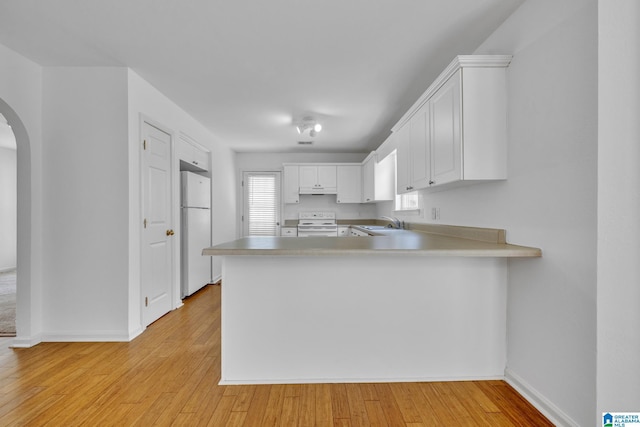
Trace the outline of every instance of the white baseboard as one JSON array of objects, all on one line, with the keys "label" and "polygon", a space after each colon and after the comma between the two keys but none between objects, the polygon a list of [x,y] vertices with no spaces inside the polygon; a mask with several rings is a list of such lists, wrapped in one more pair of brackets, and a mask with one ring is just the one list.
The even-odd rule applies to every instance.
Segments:
[{"label": "white baseboard", "polygon": [[146,328],[139,327],[134,330],[129,332],[129,337],[128,341],[132,341],[134,339],[138,336],[142,334]]},{"label": "white baseboard", "polygon": [[218,384],[221,385],[252,385],[275,384],[314,384],[337,383],[384,383],[407,382],[447,382],[470,381],[499,380],[504,378],[500,375],[496,376],[474,376],[452,377],[422,377],[400,378],[321,378],[291,379],[281,379],[243,380],[221,379]]},{"label": "white baseboard", "polygon": [[25,337],[19,336],[13,339],[9,346],[11,348],[29,348],[34,346],[42,342],[42,337],[39,335],[35,335],[37,336]]},{"label": "white baseboard", "polygon": [[129,342],[131,339],[129,333],[124,333],[116,331],[98,331],[100,332],[86,333],[76,333],[72,332],[64,333],[42,333],[42,342]]},{"label": "white baseboard", "polygon": [[57,333],[45,333],[32,337],[15,337],[8,347],[13,348],[30,348],[42,342],[130,342],[144,332],[145,328],[137,328],[127,334],[123,334],[116,332],[99,332],[88,334],[66,333],[61,334]]},{"label": "white baseboard", "polygon": [[555,426],[579,427],[579,424],[573,420],[559,408],[526,382],[525,380],[507,368],[505,371],[505,381],[510,385],[530,403],[551,421]]},{"label": "white baseboard", "polygon": [[210,283],[211,284],[218,284],[222,279],[222,275],[220,274],[214,277],[213,277]]}]

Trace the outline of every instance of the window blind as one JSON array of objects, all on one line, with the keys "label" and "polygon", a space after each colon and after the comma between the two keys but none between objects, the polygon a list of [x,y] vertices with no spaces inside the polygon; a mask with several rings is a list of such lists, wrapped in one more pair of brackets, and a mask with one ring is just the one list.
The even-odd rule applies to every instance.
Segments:
[{"label": "window blind", "polygon": [[275,236],[277,233],[277,220],[279,216],[278,208],[276,178],[275,174],[249,174],[247,177],[248,229],[248,235],[253,236]]}]

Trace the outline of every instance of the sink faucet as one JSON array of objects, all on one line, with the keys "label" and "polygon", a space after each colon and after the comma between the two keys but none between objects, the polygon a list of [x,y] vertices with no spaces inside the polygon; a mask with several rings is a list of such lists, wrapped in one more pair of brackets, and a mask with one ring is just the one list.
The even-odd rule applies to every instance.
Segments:
[{"label": "sink faucet", "polygon": [[381,216],[381,219],[385,219],[390,221],[393,225],[393,228],[400,229],[404,229],[404,224],[398,218],[385,216]]}]

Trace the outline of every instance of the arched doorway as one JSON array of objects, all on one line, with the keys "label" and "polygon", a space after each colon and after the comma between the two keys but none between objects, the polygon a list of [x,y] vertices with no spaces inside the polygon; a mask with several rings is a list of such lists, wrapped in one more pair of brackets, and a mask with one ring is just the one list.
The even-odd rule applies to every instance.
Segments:
[{"label": "arched doorway", "polygon": [[32,254],[33,245],[32,238],[32,197],[31,174],[32,169],[31,160],[31,145],[28,133],[24,124],[18,115],[4,100],[0,98],[0,112],[10,126],[16,142],[17,180],[17,289],[16,301],[17,305],[16,312],[16,337],[12,345],[18,347],[28,347],[38,343],[39,320],[41,313],[33,308],[38,297],[41,293],[35,290],[33,284],[34,272],[32,267],[33,263]]},{"label": "arched doorway", "polygon": [[0,113],[0,337],[13,337],[16,333],[15,325],[16,321],[17,244],[17,228],[16,224],[17,218],[17,165],[15,136],[5,117]]}]

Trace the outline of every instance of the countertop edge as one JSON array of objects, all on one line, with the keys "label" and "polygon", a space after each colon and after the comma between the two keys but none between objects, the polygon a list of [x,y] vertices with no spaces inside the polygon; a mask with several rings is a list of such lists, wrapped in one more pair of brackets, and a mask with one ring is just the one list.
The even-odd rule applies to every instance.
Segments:
[{"label": "countertop edge", "polygon": [[[369,237],[254,237],[244,238],[203,249],[202,255],[207,256],[362,256],[407,256],[430,257],[462,257],[537,258],[542,257],[542,250],[538,248],[505,243],[506,231],[501,229],[484,229],[472,227],[441,225],[428,226],[406,230],[368,230],[356,227],[373,235]],[[367,239],[386,239],[376,241]],[[311,240],[313,239],[331,239],[329,240]],[[305,245],[300,244],[304,241]]]},{"label": "countertop edge", "polygon": [[240,248],[234,249],[227,248],[223,249],[207,248],[202,251],[202,255],[207,256],[360,256],[367,255],[379,256],[383,255],[429,257],[488,257],[511,258],[534,258],[542,256],[542,251],[538,248],[509,245],[504,248],[462,249],[318,249],[314,248],[304,249],[264,249],[258,248],[244,249]]}]

